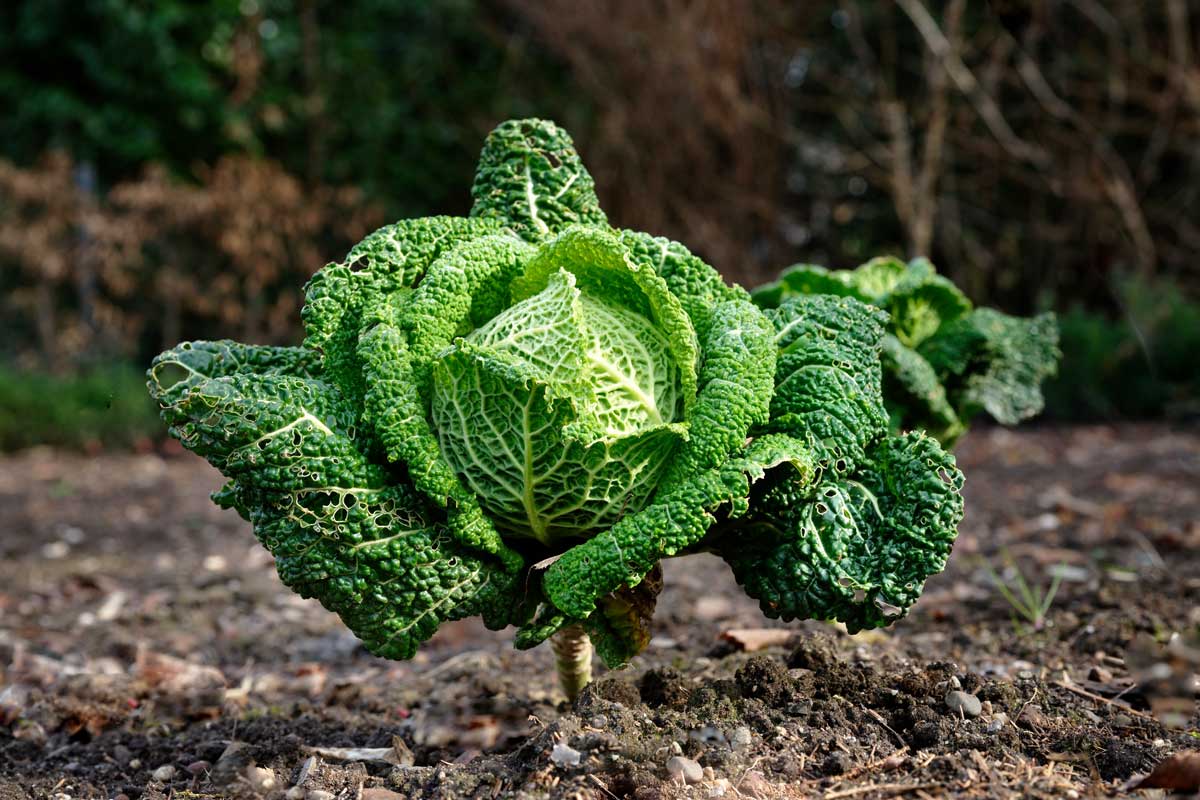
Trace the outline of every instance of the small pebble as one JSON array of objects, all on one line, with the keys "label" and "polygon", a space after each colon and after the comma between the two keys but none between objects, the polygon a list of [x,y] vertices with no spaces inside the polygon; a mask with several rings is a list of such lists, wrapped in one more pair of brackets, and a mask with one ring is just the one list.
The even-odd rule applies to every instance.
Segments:
[{"label": "small pebble", "polygon": [[132,758],[129,763],[129,767],[132,769],[139,769],[143,766],[141,760],[137,758]]},{"label": "small pebble", "polygon": [[244,774],[245,781],[254,789],[258,791],[266,791],[274,788],[276,784],[276,778],[273,771],[266,768],[254,766],[247,769]]},{"label": "small pebble", "polygon": [[559,742],[554,745],[551,753],[550,758],[553,763],[559,766],[571,767],[576,766],[581,762],[581,753],[564,742]]},{"label": "small pebble", "polygon": [[719,798],[724,797],[730,792],[731,784],[727,779],[716,779],[709,788],[708,793],[708,798]]},{"label": "small pebble", "polygon": [[304,800],[307,793],[303,787],[299,786],[292,786],[285,794],[286,800]]},{"label": "small pebble", "polygon": [[945,695],[945,703],[953,712],[962,714],[967,717],[973,718],[979,716],[982,711],[982,703],[975,695],[959,690],[952,690]]},{"label": "small pebble", "polygon": [[750,747],[752,743],[752,734],[748,727],[742,726],[735,729],[732,735],[732,748],[736,751],[744,750]]},{"label": "small pebble", "polygon": [[986,729],[988,733],[994,734],[1000,732],[1008,722],[1008,718],[1006,714],[1001,712],[994,715],[992,719],[988,723]]},{"label": "small pebble", "polygon": [[171,765],[164,765],[159,767],[152,772],[152,779],[162,782],[167,782],[173,779],[176,773],[176,768]]},{"label": "small pebble", "polygon": [[602,715],[599,715],[591,719],[590,723],[591,727],[599,729],[606,729],[608,725],[608,718]]},{"label": "small pebble", "polygon": [[68,555],[70,551],[70,547],[66,542],[60,541],[54,541],[43,546],[42,551],[42,556],[46,559],[61,559]]},{"label": "small pebble", "polygon": [[117,744],[113,750],[113,758],[120,764],[128,764],[132,756],[131,751],[123,745]]},{"label": "small pebble", "polygon": [[681,781],[687,784],[695,784],[703,781],[703,769],[695,760],[681,756],[673,756],[666,762],[666,769],[673,779]]},{"label": "small pebble", "polygon": [[334,800],[335,795],[331,792],[323,790],[311,790],[307,792],[306,800]]}]

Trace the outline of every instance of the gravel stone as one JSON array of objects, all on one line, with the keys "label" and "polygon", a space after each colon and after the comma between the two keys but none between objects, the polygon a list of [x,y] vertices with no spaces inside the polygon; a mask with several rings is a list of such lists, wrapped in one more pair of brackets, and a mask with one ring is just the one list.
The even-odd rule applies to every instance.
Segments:
[{"label": "gravel stone", "polygon": [[982,703],[975,695],[959,690],[952,690],[945,695],[945,704],[952,711],[973,718],[979,716],[982,711]]},{"label": "gravel stone", "polygon": [[581,753],[563,742],[559,742],[554,745],[551,753],[550,758],[553,763],[561,767],[570,767],[577,766],[581,760]]},{"label": "gravel stone", "polygon": [[692,759],[681,756],[672,756],[666,763],[667,770],[673,779],[689,784],[695,784],[703,781],[703,770],[700,764]]},{"label": "gravel stone", "polygon": [[159,767],[152,772],[152,778],[157,781],[163,782],[167,782],[173,779],[176,773],[176,768],[171,765],[164,765]]}]

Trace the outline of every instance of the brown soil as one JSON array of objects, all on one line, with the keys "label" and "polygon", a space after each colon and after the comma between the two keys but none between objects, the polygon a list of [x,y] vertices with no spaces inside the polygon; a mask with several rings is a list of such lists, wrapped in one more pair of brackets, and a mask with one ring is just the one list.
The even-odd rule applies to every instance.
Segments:
[{"label": "brown soil", "polygon": [[[0,797],[254,797],[383,800],[399,797],[728,798],[1038,797],[1115,796],[1171,753],[1200,747],[1200,721],[1192,682],[1197,650],[1188,642],[1200,627],[1200,434],[1156,426],[976,431],[957,451],[967,477],[968,515],[948,571],[931,580],[917,609],[891,629],[852,636],[822,623],[784,625],[764,619],[718,559],[701,556],[669,562],[651,647],[624,672],[602,674],[572,707],[558,700],[549,649],[513,652],[509,632],[489,632],[473,621],[447,625],[411,663],[388,662],[369,656],[333,615],[283,589],[245,523],[207,501],[219,477],[201,461],[183,454],[84,457],[34,450],[0,460]],[[1020,618],[992,582],[1009,560],[1040,590],[1056,570],[1063,580],[1041,626]],[[734,629],[786,628],[795,633],[786,644],[744,653]],[[699,783],[673,781],[666,764],[675,756],[699,762]],[[971,694],[979,708],[949,709],[948,692]]]}]

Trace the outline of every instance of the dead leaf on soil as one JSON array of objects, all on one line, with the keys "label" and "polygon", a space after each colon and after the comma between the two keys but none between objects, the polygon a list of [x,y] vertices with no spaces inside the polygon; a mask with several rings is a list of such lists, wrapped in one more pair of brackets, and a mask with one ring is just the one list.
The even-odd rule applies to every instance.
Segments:
[{"label": "dead leaf on soil", "polygon": [[216,689],[225,688],[226,680],[222,672],[214,667],[196,664],[169,655],[150,652],[142,649],[138,652],[135,664],[135,675],[150,687],[169,693],[182,693],[203,689]]},{"label": "dead leaf on soil", "polygon": [[1173,754],[1157,764],[1149,775],[1139,780],[1135,780],[1126,785],[1126,789],[1145,789],[1156,788],[1179,791],[1200,791],[1200,750],[1190,750]]},{"label": "dead leaf on soil", "polygon": [[366,762],[382,762],[404,767],[412,766],[414,762],[414,756],[406,744],[398,737],[393,737],[393,746],[384,748],[343,748],[311,747],[303,748],[309,753],[334,760],[353,762],[359,761]]},{"label": "dead leaf on soil", "polygon": [[745,652],[754,652],[775,646],[784,646],[795,636],[793,631],[786,629],[754,629],[730,629],[720,634],[721,639],[731,643]]}]

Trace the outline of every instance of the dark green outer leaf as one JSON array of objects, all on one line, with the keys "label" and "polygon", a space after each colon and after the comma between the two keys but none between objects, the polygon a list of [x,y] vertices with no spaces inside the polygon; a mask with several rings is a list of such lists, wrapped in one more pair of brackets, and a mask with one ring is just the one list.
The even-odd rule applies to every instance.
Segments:
[{"label": "dark green outer leaf", "polygon": [[791,464],[799,475],[813,476],[812,460],[803,443],[785,436],[769,435],[755,440],[746,449],[717,468],[705,470],[668,493],[657,497],[651,505],[639,512],[625,517],[607,531],[567,551],[546,570],[543,580],[543,591],[552,603],[570,617],[583,620],[593,612],[599,599],[622,586],[635,586],[660,559],[678,554],[702,540],[720,513],[736,516],[747,512],[750,485],[781,464]]},{"label": "dark green outer leaf", "polygon": [[887,418],[881,399],[881,374],[879,358],[885,317],[880,311],[850,297],[815,295],[790,298],[778,308],[766,312],[778,331],[775,336],[779,352],[774,394],[771,400],[769,429],[805,438],[826,468],[841,473],[849,472],[862,462],[867,445],[886,430]]},{"label": "dark green outer leaf", "polygon": [[854,297],[865,302],[870,302],[872,298],[862,293],[854,282],[852,272],[841,270],[832,271],[820,266],[808,264],[797,264],[784,270],[777,280],[751,290],[751,297],[756,304],[765,309],[778,308],[783,302],[796,296],[813,295],[829,295]]},{"label": "dark green outer leaf", "polygon": [[[491,318],[510,304],[509,286],[535,252],[535,248],[509,234],[495,234],[464,241],[449,249],[432,262],[424,278],[402,306],[398,314],[402,326],[408,333],[414,363],[424,366],[456,336],[465,334],[473,327]],[[418,383],[423,391],[427,389],[427,375],[418,374]]]},{"label": "dark green outer leaf", "polygon": [[945,389],[932,366],[916,351],[903,345],[897,338],[889,334],[884,337],[881,358],[884,394],[894,429],[922,429],[948,448],[966,429],[947,399]]},{"label": "dark green outer leaf", "polygon": [[772,326],[760,311],[748,301],[740,300],[722,303],[714,308],[708,333],[702,349],[704,360],[699,376],[700,392],[687,417],[689,437],[663,479],[659,491],[665,494],[684,484],[695,474],[720,465],[740,449],[751,428],[767,422],[776,359]]},{"label": "dark green outer leaf", "polygon": [[[307,376],[313,357],[291,348],[253,348],[225,343],[189,343],[161,355],[150,371],[150,386],[174,435],[232,479],[214,499],[250,519],[260,540],[275,555],[278,571],[287,585],[336,612],[375,654],[408,659],[441,621],[480,613],[491,625],[505,625],[519,613],[514,597],[516,569],[457,542],[440,515],[404,484],[365,459],[354,442],[357,410],[331,385]],[[167,367],[188,366],[175,384],[169,383]]]},{"label": "dark green outer leaf", "polygon": [[245,372],[260,374],[280,374],[301,377],[317,377],[320,373],[320,359],[318,355],[303,348],[248,345],[228,340],[184,342],[156,357],[147,373],[149,393],[162,405],[171,405],[197,385],[211,378]]},{"label": "dark green outer leaf", "polygon": [[1002,424],[1015,424],[1040,412],[1044,404],[1041,383],[1057,372],[1059,356],[1057,322],[1052,314],[1044,314],[1031,318],[1018,318],[990,309],[979,309],[946,326],[920,348],[920,352],[943,378],[950,400],[962,418],[967,419],[982,409]]},{"label": "dark green outer leaf", "polygon": [[519,569],[522,559],[503,543],[492,522],[484,513],[475,495],[462,485],[454,471],[442,454],[425,412],[425,404],[418,391],[407,339],[395,325],[379,323],[361,337],[359,354],[369,389],[364,399],[363,418],[367,421],[390,460],[404,464],[412,484],[435,505],[447,513],[447,526],[453,536],[465,546],[499,556],[509,570]]},{"label": "dark green outer leaf", "polygon": [[918,434],[884,438],[868,452],[869,461],[852,476],[830,478],[817,484],[810,502],[769,490],[756,500],[746,518],[730,524],[716,545],[749,595],[760,600],[764,613],[770,617],[832,619],[844,622],[850,632],[887,625],[899,618],[919,596],[925,579],[943,569],[963,513],[962,474],[956,469],[953,456],[943,451],[934,439]]}]

